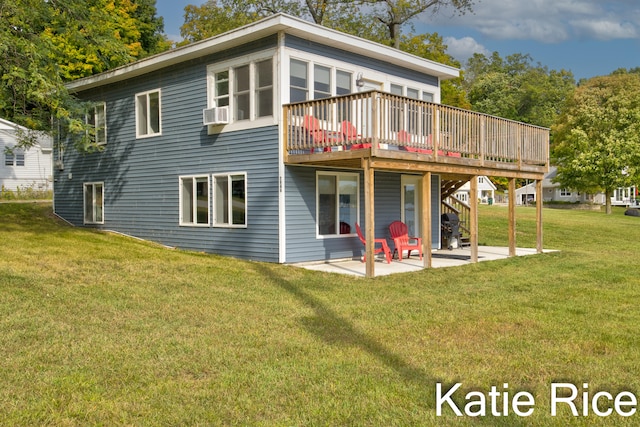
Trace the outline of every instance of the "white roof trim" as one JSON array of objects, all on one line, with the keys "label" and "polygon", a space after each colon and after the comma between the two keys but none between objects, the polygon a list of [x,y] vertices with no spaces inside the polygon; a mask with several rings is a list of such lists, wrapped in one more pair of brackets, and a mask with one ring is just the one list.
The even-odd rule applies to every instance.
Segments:
[{"label": "white roof trim", "polygon": [[330,40],[331,46],[395,64],[402,67],[426,73],[445,79],[459,77],[459,69],[419,57],[388,46],[373,42],[328,28],[285,14],[277,14],[220,35],[164,52],[100,74],[76,80],[67,84],[67,88],[72,91],[80,91],[124,80],[239,45],[282,31],[305,39],[322,43]]}]

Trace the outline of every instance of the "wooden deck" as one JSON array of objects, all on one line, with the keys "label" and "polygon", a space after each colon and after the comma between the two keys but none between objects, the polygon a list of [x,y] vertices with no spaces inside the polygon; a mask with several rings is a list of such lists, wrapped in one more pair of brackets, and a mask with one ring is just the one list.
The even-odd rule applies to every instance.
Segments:
[{"label": "wooden deck", "polygon": [[284,105],[284,143],[285,163],[362,169],[363,160],[371,161],[371,167],[382,170],[408,170],[465,176],[482,175],[537,179],[548,170],[549,156],[549,129],[451,107],[375,91]]}]

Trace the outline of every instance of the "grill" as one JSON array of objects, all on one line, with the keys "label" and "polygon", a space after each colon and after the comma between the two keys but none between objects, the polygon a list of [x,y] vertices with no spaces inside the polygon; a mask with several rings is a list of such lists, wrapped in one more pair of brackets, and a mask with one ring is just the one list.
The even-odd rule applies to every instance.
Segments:
[{"label": "grill", "polygon": [[460,243],[459,218],[456,213],[445,213],[441,215],[441,245],[443,248],[445,247],[451,250],[459,247]]}]

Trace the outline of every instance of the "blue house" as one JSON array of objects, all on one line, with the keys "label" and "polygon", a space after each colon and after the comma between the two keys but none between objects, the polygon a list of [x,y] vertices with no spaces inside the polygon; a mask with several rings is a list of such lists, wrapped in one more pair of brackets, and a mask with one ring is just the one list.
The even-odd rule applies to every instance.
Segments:
[{"label": "blue house", "polygon": [[[548,167],[549,130],[441,105],[440,82],[459,76],[459,70],[286,15],[279,14],[221,35],[182,47],[94,76],[72,82],[68,86],[79,98],[93,102],[86,119],[95,127],[96,142],[104,146],[100,152],[82,154],[68,148],[55,151],[54,212],[75,225],[115,231],[172,246],[254,260],[283,263],[354,258],[367,253],[367,274],[374,275],[373,238],[388,237],[388,224],[398,219],[408,224],[411,234],[424,237],[425,266],[429,266],[431,250],[440,248],[440,214],[451,210],[458,211],[477,255],[477,208],[472,202],[470,212],[463,214],[458,207],[441,205],[446,196],[479,175],[541,180]],[[356,235],[356,223],[362,225],[366,245]]]}]

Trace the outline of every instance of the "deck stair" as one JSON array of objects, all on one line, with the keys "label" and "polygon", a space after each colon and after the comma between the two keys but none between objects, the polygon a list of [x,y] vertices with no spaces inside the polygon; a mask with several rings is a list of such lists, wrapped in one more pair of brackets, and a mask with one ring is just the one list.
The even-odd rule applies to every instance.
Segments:
[{"label": "deck stair", "polygon": [[459,227],[461,235],[460,247],[470,246],[470,208],[469,204],[457,198],[454,194],[458,189],[464,185],[467,181],[453,180],[443,180],[441,186],[441,209],[442,213],[455,213],[458,217],[460,222]]}]

